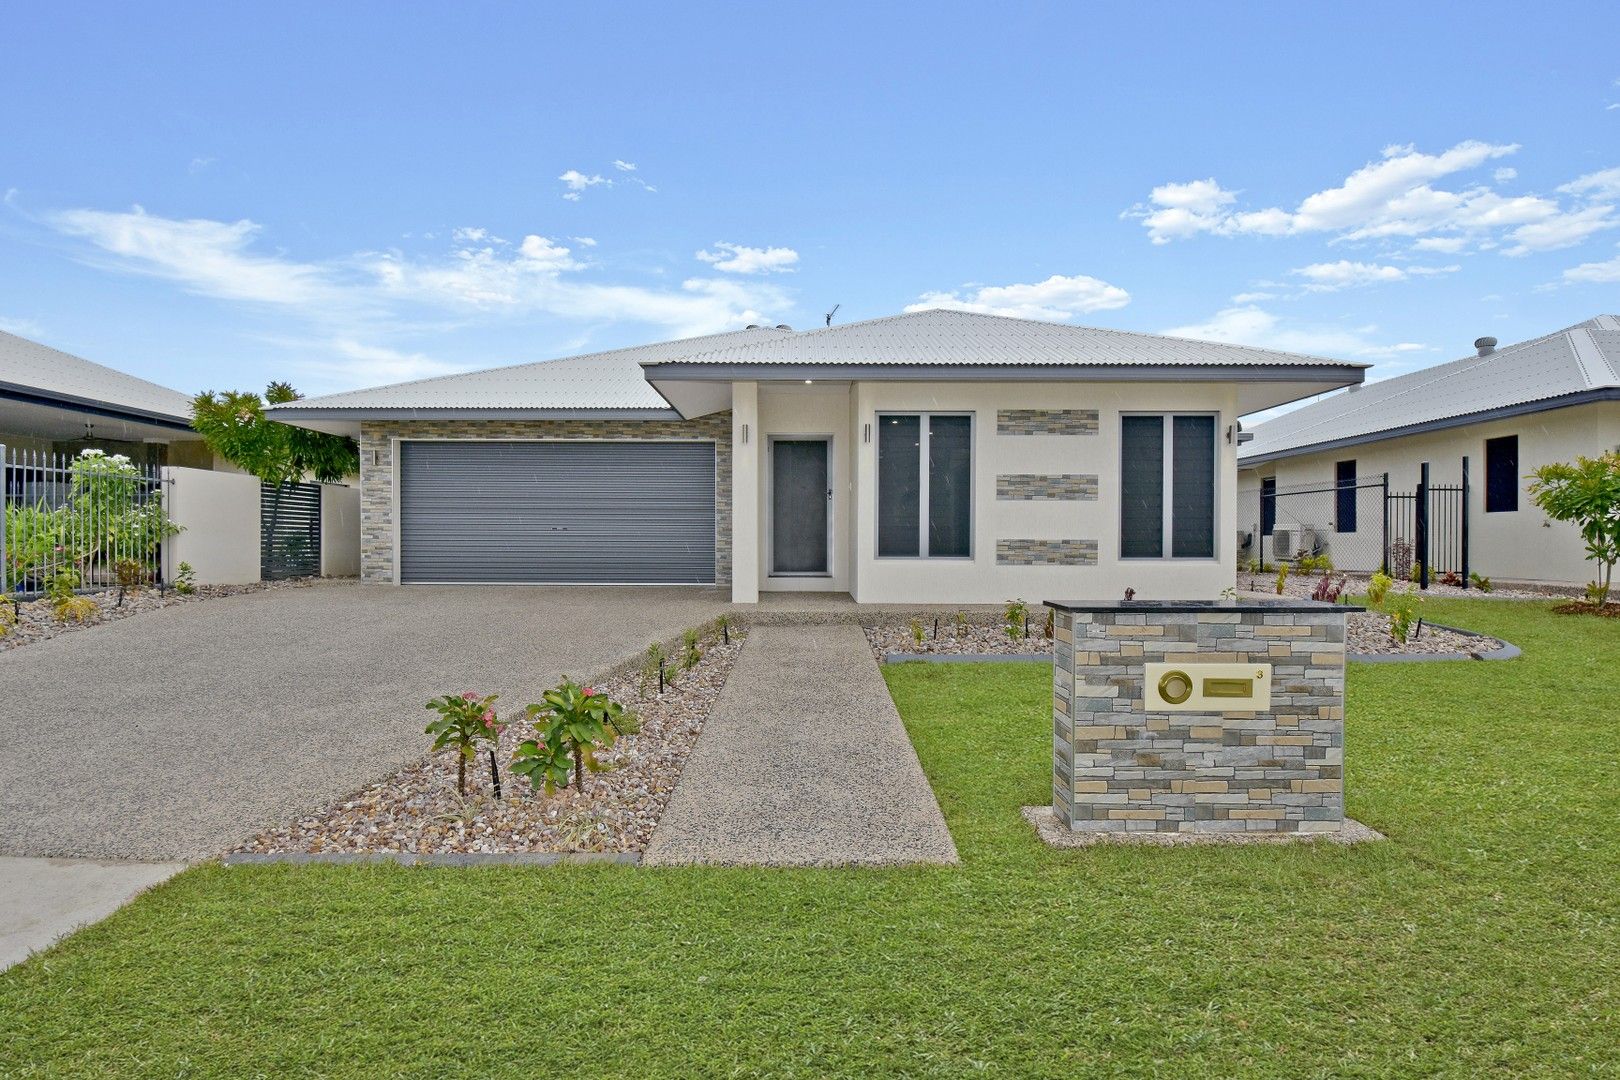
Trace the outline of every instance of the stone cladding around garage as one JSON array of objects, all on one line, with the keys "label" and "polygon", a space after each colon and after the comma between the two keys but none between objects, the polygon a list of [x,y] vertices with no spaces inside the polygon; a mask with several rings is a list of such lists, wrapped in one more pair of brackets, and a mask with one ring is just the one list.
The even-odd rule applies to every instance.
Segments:
[{"label": "stone cladding around garage", "polygon": [[690,420],[668,419],[636,420],[425,420],[364,422],[361,426],[361,578],[368,583],[392,583],[394,574],[394,439],[425,439],[510,440],[544,439],[649,441],[686,439],[713,441],[717,449],[716,506],[717,519],[716,564],[717,584],[730,584],[732,556],[732,479],[731,412],[725,411]]},{"label": "stone cladding around garage", "polygon": [[[1343,825],[1344,637],[1346,609],[1323,605],[1321,611],[1268,612],[1263,606],[1241,605],[1236,609],[1193,611],[1057,610],[1054,630],[1054,815],[1071,832],[1333,832]],[[1144,706],[1144,663],[1267,663],[1272,667],[1270,712],[1148,712]]]}]

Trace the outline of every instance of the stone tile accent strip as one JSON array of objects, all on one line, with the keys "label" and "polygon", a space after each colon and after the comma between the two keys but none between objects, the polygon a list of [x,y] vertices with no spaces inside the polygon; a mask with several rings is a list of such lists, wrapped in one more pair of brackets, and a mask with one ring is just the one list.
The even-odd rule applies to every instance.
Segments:
[{"label": "stone tile accent strip", "polygon": [[860,626],[846,624],[754,627],[687,763],[680,780],[646,850],[643,865],[697,864],[808,866],[955,864],[958,860],[952,838]]},{"label": "stone tile accent strip", "polygon": [[1001,539],[997,541],[996,559],[997,565],[1009,566],[1026,565],[1054,565],[1087,566],[1096,565],[1098,560],[1098,542],[1094,540],[1070,539]]},{"label": "stone tile accent strip", "polygon": [[1082,474],[1004,474],[997,477],[996,499],[1006,501],[1060,500],[1065,501],[1095,501],[1098,497],[1098,476]]},{"label": "stone tile accent strip", "polygon": [[[1325,605],[1318,611],[1274,612],[1257,605],[1228,610],[1056,611],[1054,650],[1054,815],[1072,832],[1320,833],[1343,828],[1344,609]],[[1270,712],[1148,712],[1144,708],[1143,665],[1148,662],[1265,663],[1272,666],[1272,707]]]},{"label": "stone tile accent strip", "polygon": [[1002,409],[997,412],[997,435],[1097,435],[1099,430],[1099,411],[1094,409],[1048,410],[1044,409]]},{"label": "stone tile accent strip", "polygon": [[361,424],[361,579],[369,584],[393,582],[395,537],[393,475],[393,438],[494,440],[507,439],[648,440],[698,439],[715,441],[717,458],[716,512],[717,516],[716,584],[730,584],[732,556],[732,475],[731,412],[725,411],[689,420],[551,420],[525,421],[433,420],[365,422]]}]

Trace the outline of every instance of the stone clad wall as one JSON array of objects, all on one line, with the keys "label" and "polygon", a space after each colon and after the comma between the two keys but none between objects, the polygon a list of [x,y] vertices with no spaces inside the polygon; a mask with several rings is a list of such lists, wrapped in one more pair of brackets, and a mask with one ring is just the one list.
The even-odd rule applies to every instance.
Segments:
[{"label": "stone clad wall", "polygon": [[[1074,832],[1178,831],[1183,832],[1327,832],[1343,825],[1344,609],[1325,608],[1307,613],[1270,613],[1262,609],[1185,612],[1058,611],[1055,618],[1054,709],[1054,814]],[[1143,664],[1162,661],[1172,663],[1261,662],[1273,666],[1270,712],[1146,712],[1143,697]]]},{"label": "stone clad wall", "polygon": [[395,536],[393,474],[393,439],[556,439],[649,441],[687,439],[715,441],[717,456],[716,512],[717,516],[716,577],[720,585],[731,581],[732,545],[732,477],[731,414],[729,410],[689,420],[581,420],[499,421],[439,420],[366,422],[361,425],[361,575],[363,582],[393,582]]}]

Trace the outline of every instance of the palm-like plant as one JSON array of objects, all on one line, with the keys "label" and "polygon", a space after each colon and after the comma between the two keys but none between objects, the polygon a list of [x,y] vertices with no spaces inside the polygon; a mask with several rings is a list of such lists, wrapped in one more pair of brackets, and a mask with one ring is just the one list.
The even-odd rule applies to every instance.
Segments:
[{"label": "palm-like plant", "polygon": [[513,771],[528,777],[532,785],[542,783],[549,794],[568,783],[571,769],[575,787],[581,787],[585,768],[597,773],[608,768],[598,758],[599,752],[612,746],[619,736],[633,734],[640,728],[633,714],[605,695],[567,679],[560,686],[545,693],[541,703],[527,705],[525,711],[534,722],[536,737],[523,741],[514,753]]}]

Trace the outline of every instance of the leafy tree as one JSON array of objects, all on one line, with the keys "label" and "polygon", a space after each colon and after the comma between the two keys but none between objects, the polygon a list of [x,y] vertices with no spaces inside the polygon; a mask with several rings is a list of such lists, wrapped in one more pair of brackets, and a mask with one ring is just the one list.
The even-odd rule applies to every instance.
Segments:
[{"label": "leafy tree", "polygon": [[336,482],[359,471],[358,446],[352,438],[308,430],[278,422],[266,414],[266,406],[296,401],[301,397],[288,382],[271,382],[262,398],[257,393],[232,391],[220,393],[206,391],[193,399],[193,425],[211,451],[273,488],[270,534],[274,538],[284,488],[309,476],[321,482]]},{"label": "leafy tree", "polygon": [[1620,560],[1620,451],[1609,451],[1595,458],[1578,456],[1574,463],[1554,463],[1536,469],[1530,491],[1535,503],[1552,519],[1576,524],[1585,542],[1588,556],[1597,566],[1597,577],[1589,591],[1599,608],[1606,602],[1611,587],[1614,567]]}]

